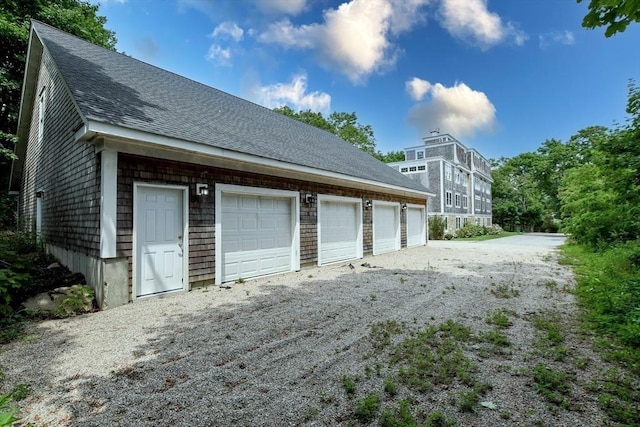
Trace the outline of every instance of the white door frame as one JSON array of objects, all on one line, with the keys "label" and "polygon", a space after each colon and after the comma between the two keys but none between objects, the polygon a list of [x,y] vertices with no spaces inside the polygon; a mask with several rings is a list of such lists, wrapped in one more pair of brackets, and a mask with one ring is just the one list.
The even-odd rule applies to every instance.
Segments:
[{"label": "white door frame", "polygon": [[407,228],[407,247],[410,247],[408,243],[409,239],[408,234],[409,229],[408,212],[409,208],[420,209],[421,211],[421,215],[422,219],[421,224],[421,244],[412,247],[426,245],[427,220],[426,205],[411,204],[407,204],[407,216],[406,220]]},{"label": "white door frame", "polygon": [[132,229],[133,237],[132,252],[133,250],[132,265],[132,278],[133,284],[132,288],[133,300],[157,296],[158,295],[141,296],[137,296],[137,275],[138,271],[137,254],[137,222],[140,214],[137,205],[138,189],[141,187],[167,189],[176,189],[182,191],[183,198],[182,202],[183,214],[183,271],[183,289],[169,292],[166,293],[182,292],[188,290],[189,282],[189,220],[188,216],[189,200],[189,188],[185,186],[157,184],[153,184],[144,182],[134,182],[133,195],[133,225]]},{"label": "white door frame", "polygon": [[357,235],[357,253],[354,259],[363,258],[363,231],[362,198],[357,198],[345,197],[341,196],[325,195],[319,194],[317,200],[317,243],[318,265],[323,265],[323,261],[321,255],[321,217],[322,213],[321,204],[324,201],[332,201],[346,203],[355,203],[357,206],[357,218],[356,218],[358,230]]},{"label": "white door frame", "polygon": [[396,232],[394,250],[400,250],[401,243],[400,228],[400,205],[398,202],[378,201],[374,200],[372,208],[372,235],[373,251],[373,255],[377,255],[375,240],[376,242],[376,225],[375,216],[376,206],[391,206],[395,208],[397,221],[395,227]]},{"label": "white door frame", "polygon": [[271,188],[255,187],[227,184],[215,184],[215,243],[214,247],[215,259],[215,284],[222,284],[222,194],[225,193],[272,197],[282,197],[291,199],[291,229],[293,241],[291,247],[291,271],[296,271],[300,270],[300,193],[296,191],[269,189]]}]

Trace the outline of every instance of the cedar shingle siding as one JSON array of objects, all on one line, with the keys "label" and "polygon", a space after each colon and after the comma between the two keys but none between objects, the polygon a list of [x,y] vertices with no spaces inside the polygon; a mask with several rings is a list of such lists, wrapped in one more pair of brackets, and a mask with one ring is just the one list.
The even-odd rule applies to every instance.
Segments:
[{"label": "cedar shingle siding", "polygon": [[[129,265],[129,279],[132,284],[132,266],[133,186],[134,182],[142,182],[158,184],[189,185],[189,265],[190,283],[194,284],[205,281],[213,281],[215,272],[214,247],[215,243],[214,230],[215,221],[214,208],[214,191],[205,197],[195,195],[195,183],[207,183],[212,190],[216,183],[299,191],[301,196],[300,215],[300,265],[315,265],[318,259],[317,224],[317,201],[311,204],[304,203],[304,196],[309,193],[314,195],[323,194],[411,204],[425,204],[423,199],[393,197],[383,193],[357,190],[353,189],[250,173],[136,156],[120,154],[118,160],[118,212],[117,257],[127,257]],[[363,208],[363,227],[364,255],[371,255],[373,250],[372,221],[372,209]],[[406,212],[401,210],[401,246],[406,248]]]},{"label": "cedar shingle siding", "polygon": [[[42,237],[47,243],[57,245],[92,256],[98,256],[99,244],[99,231],[100,173],[94,146],[74,141],[74,131],[83,123],[66,88],[49,55],[45,52],[42,57],[31,123],[29,134],[23,174],[23,191],[21,192],[20,215],[25,226],[31,229],[35,228],[36,207],[35,198],[36,191],[44,190],[44,196],[42,200]],[[41,141],[38,136],[39,96],[44,90],[45,96],[44,133]]]}]

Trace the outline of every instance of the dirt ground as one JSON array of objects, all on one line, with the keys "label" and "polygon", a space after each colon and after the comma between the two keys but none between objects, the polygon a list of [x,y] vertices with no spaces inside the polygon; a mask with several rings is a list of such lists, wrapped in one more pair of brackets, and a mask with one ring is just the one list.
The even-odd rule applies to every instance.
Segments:
[{"label": "dirt ground", "polygon": [[555,247],[563,241],[561,235],[533,236],[482,242],[430,241],[429,245],[354,261],[321,267],[233,284],[230,289],[214,287],[140,301],[103,312],[32,324],[23,340],[0,347],[0,369],[5,375],[0,385],[4,393],[19,384],[26,384],[30,394],[19,403],[23,423],[32,425],[131,426],[437,425],[482,426],[538,425],[543,426],[608,425],[606,417],[599,409],[597,396],[589,384],[603,364],[592,351],[591,338],[577,332],[572,272],[558,263]]}]

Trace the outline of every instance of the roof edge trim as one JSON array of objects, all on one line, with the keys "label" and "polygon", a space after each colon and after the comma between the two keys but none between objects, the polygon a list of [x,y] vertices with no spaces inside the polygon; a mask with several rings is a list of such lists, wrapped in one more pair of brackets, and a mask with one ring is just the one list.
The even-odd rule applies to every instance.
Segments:
[{"label": "roof edge trim", "polygon": [[202,155],[215,157],[275,168],[288,171],[322,176],[365,185],[413,194],[419,197],[435,197],[435,194],[425,191],[419,191],[411,188],[398,186],[385,183],[309,167],[239,152],[224,149],[194,142],[141,131],[96,121],[88,120],[85,125],[76,132],[75,139],[89,142],[100,136],[108,137],[110,136],[123,139],[140,141],[174,149],[178,149]]}]

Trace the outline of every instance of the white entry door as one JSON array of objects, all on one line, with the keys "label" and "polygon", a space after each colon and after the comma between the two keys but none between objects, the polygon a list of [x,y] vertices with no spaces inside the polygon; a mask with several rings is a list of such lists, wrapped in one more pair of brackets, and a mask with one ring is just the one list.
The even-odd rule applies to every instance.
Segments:
[{"label": "white entry door", "polygon": [[221,268],[221,281],[225,282],[288,271],[294,269],[294,222],[292,216],[294,198],[263,195],[223,192],[221,196],[221,234],[216,239],[216,245],[221,244]]},{"label": "white entry door", "polygon": [[186,259],[184,255],[185,235],[185,224],[183,216],[183,189],[137,185],[134,212],[136,232],[135,277],[136,297],[140,297],[184,289],[183,276]]},{"label": "white entry door", "polygon": [[319,234],[318,238],[319,254],[318,262],[320,265],[335,262],[353,259],[362,257],[362,238],[361,221],[362,211],[360,199],[356,199],[332,197],[323,197],[321,194],[318,198],[319,204]]},{"label": "white entry door", "polygon": [[373,208],[373,255],[394,251],[400,249],[400,215],[399,204],[393,203],[378,202],[374,201]]},{"label": "white entry door", "polygon": [[409,206],[407,210],[407,247],[411,247],[423,245],[426,243],[425,232],[425,208],[421,206]]}]

